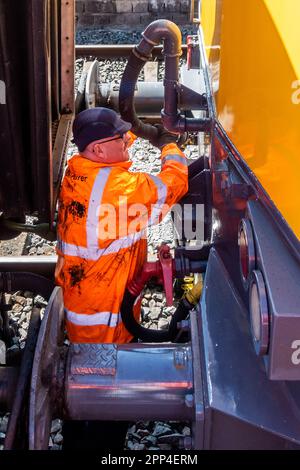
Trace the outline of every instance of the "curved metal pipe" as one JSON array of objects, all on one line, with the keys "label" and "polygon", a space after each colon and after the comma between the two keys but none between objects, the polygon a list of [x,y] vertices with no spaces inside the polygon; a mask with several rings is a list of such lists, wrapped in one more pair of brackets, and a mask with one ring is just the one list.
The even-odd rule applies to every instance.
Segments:
[{"label": "curved metal pipe", "polygon": [[119,108],[122,119],[132,124],[132,132],[139,137],[143,137],[153,142],[154,142],[157,137],[157,129],[153,126],[142,122],[137,116],[133,101],[136,83],[140,72],[144,66],[145,60],[137,57],[133,52],[129,59],[121,81],[119,97]]},{"label": "curved metal pipe", "polygon": [[176,342],[175,340],[178,333],[178,323],[187,318],[191,310],[195,305],[191,303],[185,298],[182,298],[179,302],[175,312],[172,316],[169,326],[167,330],[156,330],[144,327],[138,323],[134,316],[133,307],[137,297],[130,292],[126,288],[121,307],[121,316],[123,323],[128,331],[135,337],[145,342],[153,343],[170,342]]},{"label": "curved metal pipe", "polygon": [[[165,124],[164,116],[169,116],[176,117],[180,114],[177,107],[178,101],[177,86],[179,79],[179,58],[182,54],[181,47],[181,32],[177,25],[168,20],[158,20],[151,23],[142,35],[143,39],[137,48],[137,52],[144,52],[148,50],[150,45],[154,46],[159,41],[164,40],[164,48],[163,52],[165,60],[164,94],[164,108],[162,114],[164,126]],[[168,130],[175,130],[167,127]]]},{"label": "curved metal pipe", "polygon": [[153,48],[163,40],[164,46],[163,53],[165,60],[165,73],[164,84],[165,90],[164,105],[164,109],[167,114],[177,114],[177,91],[176,87],[179,77],[179,57],[182,55],[181,44],[182,39],[180,30],[176,24],[168,20],[156,20],[149,25],[142,34],[142,40],[132,53],[138,56],[144,61],[150,60]]},{"label": "curved metal pipe", "polygon": [[168,20],[156,20],[149,25],[142,34],[142,39],[138,46],[135,47],[129,59],[121,82],[119,98],[119,105],[120,113],[123,119],[132,123],[132,129],[135,134],[155,142],[157,135],[157,129],[153,126],[145,124],[139,119],[136,113],[134,105],[134,93],[139,74],[143,67],[146,61],[150,59],[153,48],[163,41],[164,45],[163,53],[165,60],[164,99],[164,108],[161,113],[163,123],[165,128],[172,132],[179,133],[183,133],[186,131],[206,131],[210,129],[210,120],[206,118],[194,119],[189,119],[179,113],[178,107],[178,91],[177,89],[179,77],[179,58],[182,54],[181,47],[181,34],[180,30],[176,24]]},{"label": "curved metal pipe", "polygon": [[179,64],[179,58],[181,54],[181,33],[179,28],[175,24],[168,20],[156,20],[149,25],[142,34],[142,40],[135,48],[130,56],[121,82],[119,98],[119,105],[120,113],[123,119],[132,123],[132,129],[135,134],[153,141],[157,135],[157,129],[153,126],[145,124],[139,119],[136,113],[133,102],[136,83],[140,72],[146,61],[150,59],[153,48],[162,41],[164,42],[164,48],[163,52],[165,59],[165,76],[164,85],[165,89],[164,108],[169,113],[178,115],[177,104],[177,96],[176,83],[178,82]]}]

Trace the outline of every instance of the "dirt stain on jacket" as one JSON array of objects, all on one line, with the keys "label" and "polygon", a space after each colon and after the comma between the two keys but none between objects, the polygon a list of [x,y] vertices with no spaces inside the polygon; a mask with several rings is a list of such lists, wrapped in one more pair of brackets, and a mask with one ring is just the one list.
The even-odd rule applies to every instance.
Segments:
[{"label": "dirt stain on jacket", "polygon": [[69,214],[70,212],[72,216],[75,217],[83,218],[85,216],[86,212],[86,207],[82,204],[79,202],[75,200],[74,200],[69,204],[68,208]]},{"label": "dirt stain on jacket", "polygon": [[79,282],[85,278],[84,267],[83,269],[83,264],[78,264],[80,265],[73,265],[73,266],[69,268],[70,279],[70,283],[71,287],[74,287],[75,285],[81,283]]}]

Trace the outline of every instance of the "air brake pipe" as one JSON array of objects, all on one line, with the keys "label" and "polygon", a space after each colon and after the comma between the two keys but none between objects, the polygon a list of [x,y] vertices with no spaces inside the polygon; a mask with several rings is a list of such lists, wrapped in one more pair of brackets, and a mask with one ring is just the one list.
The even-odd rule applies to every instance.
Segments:
[{"label": "air brake pipe", "polygon": [[[187,265],[177,264],[177,268],[183,268],[184,271],[176,271],[176,261],[165,255],[170,253],[163,244],[159,250],[159,261],[153,262],[146,262],[138,277],[130,282],[125,292],[121,307],[121,316],[123,323],[128,331],[135,337],[147,342],[161,342],[174,341],[178,333],[177,324],[186,318],[191,310],[198,301],[201,293],[197,285],[180,300],[176,310],[172,317],[168,330],[154,330],[141,326],[135,318],[134,313],[134,304],[148,281],[152,278],[163,280],[167,300],[172,290],[173,280],[173,275],[176,273],[176,277],[186,274],[186,268],[189,268],[189,273],[194,272],[203,272],[206,267],[206,262],[200,261],[193,262],[189,260]],[[171,275],[166,267],[171,259]]]},{"label": "air brake pipe", "polygon": [[147,138],[153,142],[157,136],[157,129],[153,126],[144,124],[137,116],[134,106],[134,96],[135,86],[140,72],[146,61],[150,59],[153,48],[163,40],[164,44],[163,52],[165,60],[164,99],[164,108],[161,113],[164,126],[170,131],[177,133],[183,133],[186,131],[208,131],[210,128],[210,118],[187,118],[181,115],[178,109],[178,92],[177,88],[179,77],[179,58],[182,54],[181,49],[181,33],[177,25],[168,20],[156,20],[149,25],[142,34],[143,39],[135,48],[130,56],[122,78],[119,97],[119,107],[121,115],[123,119],[132,123],[133,127],[133,131],[136,135]]},{"label": "air brake pipe", "polygon": [[[160,114],[163,106],[164,94],[164,90],[162,82],[137,82],[135,93],[135,110],[139,116],[160,120]],[[119,112],[119,83],[111,82],[113,83],[104,83],[99,85],[99,105],[105,107],[109,106],[116,111]]]},{"label": "air brake pipe", "polygon": [[[178,334],[177,324],[188,317],[190,310],[194,309],[195,303],[191,301],[193,294],[190,294],[190,298],[186,295],[180,300],[176,309],[176,310],[172,316],[169,326],[167,330],[156,330],[143,327],[137,322],[134,316],[133,309],[134,304],[137,298],[137,296],[130,291],[130,285],[124,295],[121,307],[121,315],[123,323],[128,331],[136,338],[140,339],[144,342],[149,342],[147,343],[173,342]],[[197,285],[194,289],[198,289]]]},{"label": "air brake pipe", "polygon": [[[156,122],[160,120],[162,110],[164,102],[164,86],[162,82],[146,82],[138,81],[135,87],[134,100],[136,113],[141,117],[156,120]],[[119,96],[120,84],[117,82],[113,82],[109,83],[102,83],[99,85],[98,104],[99,106],[110,107],[119,113]],[[189,100],[184,100],[181,94],[181,105],[184,111],[200,109],[203,110],[205,104],[199,103],[199,99],[196,101],[193,97],[192,93],[190,91]],[[184,87],[181,85],[180,90]]]}]

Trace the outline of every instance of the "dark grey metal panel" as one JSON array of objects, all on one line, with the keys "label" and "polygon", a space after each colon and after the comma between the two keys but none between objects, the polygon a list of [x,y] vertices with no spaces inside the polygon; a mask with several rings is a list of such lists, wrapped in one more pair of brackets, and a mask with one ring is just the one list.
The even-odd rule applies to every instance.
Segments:
[{"label": "dark grey metal panel", "polygon": [[[222,427],[214,428],[213,417],[216,410],[245,423],[267,432],[264,438],[260,431],[257,435],[257,447],[262,448],[270,448],[272,444],[272,434],[296,442],[300,444],[300,416],[299,409],[288,390],[285,383],[281,381],[271,382],[267,377],[262,359],[256,356],[252,343],[248,314],[216,250],[212,249],[210,254],[201,304],[204,358],[204,374],[206,382],[207,406],[215,410],[211,412],[211,422],[207,419],[205,424],[206,442],[206,447],[210,447],[215,442],[221,442],[222,437],[214,434],[221,432]],[[248,444],[243,441],[247,433],[242,434],[236,443],[235,424],[232,420],[231,428],[226,428],[226,445],[230,442],[240,448]]]},{"label": "dark grey metal panel", "polygon": [[262,271],[267,291],[271,325],[270,346],[266,362],[270,378],[277,379],[300,380],[300,352],[298,360],[297,352],[300,348],[300,292],[299,288],[300,274],[300,266],[298,261],[282,239],[270,217],[257,201],[249,201],[248,206],[248,211],[254,231],[257,257],[257,267]]},{"label": "dark grey metal panel", "polygon": [[212,424],[213,432],[211,436],[210,449],[217,450],[283,450],[289,448],[292,444],[264,430],[236,418],[214,410],[212,414]]}]

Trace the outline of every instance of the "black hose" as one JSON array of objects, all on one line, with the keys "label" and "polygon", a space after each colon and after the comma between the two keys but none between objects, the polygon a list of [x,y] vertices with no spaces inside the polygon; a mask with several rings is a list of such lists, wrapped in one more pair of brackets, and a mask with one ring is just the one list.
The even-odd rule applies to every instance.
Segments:
[{"label": "black hose", "polygon": [[169,341],[175,342],[174,341],[178,334],[178,323],[186,319],[191,310],[194,306],[187,301],[188,300],[184,298],[179,301],[177,308],[176,309],[176,310],[172,316],[169,327],[168,331],[169,337]]},{"label": "black hose", "polygon": [[155,142],[157,135],[157,128],[152,125],[144,123],[137,116],[134,105],[134,93],[139,74],[146,62],[132,53],[128,60],[127,65],[121,80],[119,96],[119,108],[122,119],[132,124],[132,132],[139,137],[142,137],[152,142]]},{"label": "black hose", "polygon": [[136,320],[133,313],[133,307],[137,297],[133,295],[126,289],[121,307],[121,317],[125,327],[133,336],[140,339],[145,342],[170,342],[174,341],[178,333],[177,324],[180,321],[184,320],[193,306],[186,299],[182,299],[172,317],[168,330],[155,330],[142,327]]},{"label": "black hose", "polygon": [[135,319],[133,312],[134,303],[137,297],[133,295],[126,289],[121,307],[121,317],[126,329],[135,337],[140,339],[146,342],[165,342],[170,341],[169,336],[169,332],[161,330],[154,330],[142,327]]}]

